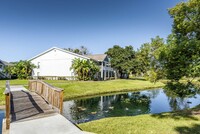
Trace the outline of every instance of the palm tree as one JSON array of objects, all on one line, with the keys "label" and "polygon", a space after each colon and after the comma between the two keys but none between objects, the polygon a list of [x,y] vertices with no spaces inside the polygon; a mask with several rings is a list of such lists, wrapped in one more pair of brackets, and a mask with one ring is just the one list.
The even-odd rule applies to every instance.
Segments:
[{"label": "palm tree", "polygon": [[31,76],[33,68],[35,68],[35,65],[33,64],[29,61],[20,61],[18,62],[12,66],[10,66],[5,69],[5,72],[10,74],[11,75],[18,75],[16,76],[20,79],[27,79]]},{"label": "palm tree", "polygon": [[93,79],[95,74],[99,71],[99,67],[92,61],[86,60],[82,60],[78,58],[77,60],[77,58],[73,60],[72,63],[71,70],[73,69],[75,74],[78,75],[78,80],[89,80]]}]

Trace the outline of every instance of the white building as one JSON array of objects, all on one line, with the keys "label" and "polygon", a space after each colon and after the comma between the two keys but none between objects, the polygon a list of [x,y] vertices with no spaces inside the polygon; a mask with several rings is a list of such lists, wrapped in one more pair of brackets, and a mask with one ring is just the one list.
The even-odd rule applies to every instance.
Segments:
[{"label": "white building", "polygon": [[[105,58],[105,62],[103,61],[99,61],[94,58],[90,58],[90,56],[85,56],[81,55],[62,49],[55,47],[52,48],[30,59],[31,62],[36,65],[36,68],[34,69],[32,74],[33,78],[37,79],[38,78],[43,79],[41,78],[50,79],[66,79],[71,80],[75,78],[75,74],[74,74],[73,70],[69,69],[71,68],[73,59],[78,58],[86,60],[94,60],[100,64],[101,62],[101,67],[100,78],[102,79],[106,79],[106,78],[111,76],[111,73],[106,75],[106,72],[108,72],[112,71],[112,69],[108,60],[107,55]],[[109,64],[109,68],[108,66]]]}]

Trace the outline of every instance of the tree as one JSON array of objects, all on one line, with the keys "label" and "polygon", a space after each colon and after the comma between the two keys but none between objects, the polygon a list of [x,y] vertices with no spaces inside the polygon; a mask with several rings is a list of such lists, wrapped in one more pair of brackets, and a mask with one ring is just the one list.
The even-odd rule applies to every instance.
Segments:
[{"label": "tree", "polygon": [[22,79],[26,79],[30,78],[31,74],[32,76],[32,71],[35,67],[36,66],[29,61],[22,61],[22,60],[18,62],[12,66],[9,66],[5,68],[5,70],[8,74],[12,75],[16,75],[18,77],[16,78]]},{"label": "tree", "polygon": [[73,60],[72,63],[71,70],[73,69],[75,73],[77,76],[78,80],[90,80],[94,79],[95,74],[98,72],[99,72],[99,68],[96,64],[95,62],[87,60],[82,60],[78,58],[77,60],[77,58]]},{"label": "tree", "polygon": [[143,76],[145,75],[150,68],[150,54],[149,56],[150,52],[150,43],[145,43],[145,45],[144,43],[136,53],[136,64],[135,68],[136,70],[136,74],[140,76],[140,75]]},{"label": "tree", "polygon": [[200,40],[200,1],[198,0],[190,0],[186,2],[182,2],[178,4],[174,7],[170,9],[169,8],[169,13],[173,19],[173,33],[175,33],[178,42],[181,42],[182,40],[189,39],[195,39]]},{"label": "tree", "polygon": [[136,57],[136,61],[137,67],[136,65],[137,74],[140,74],[146,76],[147,79],[155,83],[156,81],[164,76],[164,73],[162,65],[160,62],[160,55],[162,51],[163,50],[165,45],[164,43],[164,39],[159,37],[159,36],[154,37],[156,38],[152,38],[150,43],[147,43],[143,44],[137,52]]},{"label": "tree", "polygon": [[169,8],[169,13],[173,19],[173,23],[172,34],[168,36],[167,49],[164,55],[163,53],[162,63],[164,63],[164,67],[166,70],[167,78],[173,81],[178,81],[184,76],[191,77],[195,77],[200,76],[200,68],[199,70],[200,60],[199,56],[200,54],[200,1],[198,0],[190,0],[186,2],[182,2],[178,4],[174,7],[170,9]]},{"label": "tree", "polygon": [[161,52],[162,52],[164,47],[165,47],[164,39],[159,37],[160,36],[156,36],[156,37],[151,39],[150,56],[150,68],[149,72],[148,77],[150,80],[150,81],[155,83],[157,80],[163,78],[164,74],[164,72],[162,64],[161,64],[159,59],[160,59]]},{"label": "tree", "polygon": [[64,48],[65,50],[75,53],[82,55],[86,55],[90,54],[89,49],[88,51],[87,47],[83,46],[80,46],[80,48],[73,48],[75,49],[71,48]]},{"label": "tree", "polygon": [[135,72],[134,68],[135,56],[135,51],[134,51],[132,46],[125,46],[125,48],[121,47],[118,45],[114,45],[113,47],[108,49],[105,53],[106,54],[110,57],[111,61],[111,63],[112,67],[116,69],[119,73],[121,78],[123,77],[123,74],[129,74],[131,72]]}]

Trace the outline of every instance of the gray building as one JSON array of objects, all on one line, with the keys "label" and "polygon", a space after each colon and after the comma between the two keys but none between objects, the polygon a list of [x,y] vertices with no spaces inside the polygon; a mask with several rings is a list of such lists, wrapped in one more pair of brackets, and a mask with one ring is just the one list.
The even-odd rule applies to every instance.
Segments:
[{"label": "gray building", "polygon": [[110,60],[108,56],[106,55],[108,54],[97,54],[93,55],[85,55],[86,57],[90,57],[89,58],[94,60],[94,61],[98,62],[98,64],[100,68],[100,72],[97,74],[97,78],[100,78],[102,80],[106,80],[112,78],[116,77],[115,76],[115,74],[113,68],[111,66]]},{"label": "gray building", "polygon": [[10,78],[10,75],[4,72],[5,67],[8,66],[13,65],[5,61],[1,60],[0,61],[0,79]]}]

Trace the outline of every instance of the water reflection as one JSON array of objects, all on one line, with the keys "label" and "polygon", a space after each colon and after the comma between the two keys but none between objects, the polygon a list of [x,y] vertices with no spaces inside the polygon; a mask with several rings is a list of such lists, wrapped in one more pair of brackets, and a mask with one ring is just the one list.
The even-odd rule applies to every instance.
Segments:
[{"label": "water reflection", "polygon": [[168,98],[170,106],[172,111],[179,110],[187,108],[190,108],[190,103],[193,103],[187,98],[196,98],[197,93],[198,95],[199,89],[195,88],[195,86],[193,84],[189,83],[185,84],[181,83],[167,83],[165,87],[163,88],[166,90],[164,90]]},{"label": "water reflection", "polygon": [[2,124],[5,112],[4,110],[0,110],[0,127],[1,125],[0,129],[0,133],[2,133]]},{"label": "water reflection", "polygon": [[77,100],[68,101],[64,102],[64,115],[69,119],[74,122],[83,122],[101,118],[106,117],[124,116],[126,115],[128,116],[141,114],[150,112],[150,106],[149,106],[151,101],[150,99],[152,94],[148,92],[132,92],[134,93],[129,93],[116,95],[108,96],[103,96],[94,98]]},{"label": "water reflection", "polygon": [[165,87],[164,88],[167,95],[167,96],[171,97],[176,98],[176,97],[181,98],[194,97],[199,91],[199,89],[195,87],[192,83],[189,83],[185,84],[181,83],[177,82],[179,83],[167,83]]},{"label": "water reflection", "polygon": [[80,123],[98,119],[108,117],[131,116],[142,114],[153,113],[157,113],[177,110],[187,108],[193,107],[199,104],[200,104],[200,96],[198,93],[191,95],[182,97],[174,96],[174,94],[169,90],[158,89],[154,90],[148,90],[137,92],[132,92],[114,95],[97,97],[93,98],[68,101],[64,102],[64,110],[63,112],[65,117],[75,123]]}]

